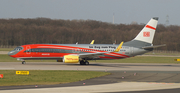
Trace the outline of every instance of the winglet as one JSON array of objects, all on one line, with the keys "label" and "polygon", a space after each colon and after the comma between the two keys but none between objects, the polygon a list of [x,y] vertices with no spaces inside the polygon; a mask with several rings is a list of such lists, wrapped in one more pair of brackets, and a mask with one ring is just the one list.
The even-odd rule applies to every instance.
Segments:
[{"label": "winglet", "polygon": [[94,40],[92,40],[90,44],[94,44]]},{"label": "winglet", "polygon": [[114,52],[119,52],[122,47],[123,43],[122,41]]}]

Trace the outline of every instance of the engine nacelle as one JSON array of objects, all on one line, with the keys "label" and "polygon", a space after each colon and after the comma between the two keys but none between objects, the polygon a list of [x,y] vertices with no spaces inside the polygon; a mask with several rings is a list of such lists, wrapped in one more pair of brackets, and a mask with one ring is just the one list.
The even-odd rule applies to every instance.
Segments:
[{"label": "engine nacelle", "polygon": [[63,62],[66,63],[78,63],[79,61],[79,56],[73,55],[65,55],[63,58]]}]

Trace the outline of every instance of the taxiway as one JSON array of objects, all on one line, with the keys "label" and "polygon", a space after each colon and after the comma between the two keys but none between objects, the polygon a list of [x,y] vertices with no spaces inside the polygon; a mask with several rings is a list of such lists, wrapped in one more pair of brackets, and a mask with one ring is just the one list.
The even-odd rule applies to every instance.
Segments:
[{"label": "taxiway", "polygon": [[[100,92],[100,93],[105,92],[109,93],[110,92],[118,93],[121,92],[133,92],[131,93],[138,91],[145,92],[152,91],[156,92],[157,91],[159,93],[164,92],[168,89],[172,91],[179,91],[180,89],[180,64],[150,64],[134,63],[136,64],[128,63],[92,63],[88,66],[76,64],[68,64],[53,62],[28,62],[24,65],[19,62],[0,62],[0,70],[84,70],[103,71],[107,71],[113,74],[106,76],[88,80],[71,83],[66,84],[52,85],[39,85],[38,88],[32,85],[30,86],[22,86],[0,87],[0,93],[32,93],[32,92],[45,93],[54,92],[52,93],[61,92],[82,93],[97,92],[95,93]],[[82,84],[85,83],[87,84]]]}]

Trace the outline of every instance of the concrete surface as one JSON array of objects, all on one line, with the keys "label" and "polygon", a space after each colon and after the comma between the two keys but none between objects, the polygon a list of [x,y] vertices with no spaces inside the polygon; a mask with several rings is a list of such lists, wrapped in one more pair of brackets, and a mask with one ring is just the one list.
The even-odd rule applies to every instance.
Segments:
[{"label": "concrete surface", "polygon": [[[165,89],[171,89],[175,91],[179,92],[180,88],[180,64],[146,64],[138,63],[134,64],[128,63],[101,63],[95,64],[97,63],[91,63],[90,65],[86,66],[81,65],[77,64],[67,64],[52,62],[28,62],[24,65],[19,62],[0,62],[0,70],[78,70],[84,70],[103,71],[107,71],[112,73],[112,75],[110,75],[103,77],[88,80],[61,85],[62,84],[53,87],[47,88],[49,86],[40,86],[40,84],[37,88],[34,86],[32,86],[28,89],[19,89],[15,88],[5,90],[1,87],[0,93],[30,93],[34,92],[39,93],[60,93],[58,92],[65,93],[105,93],[103,92],[109,93],[130,92],[135,92],[137,91],[146,92],[154,90],[159,92],[157,93],[164,93]],[[83,85],[84,81],[87,84]],[[160,90],[162,91],[157,91]]]}]

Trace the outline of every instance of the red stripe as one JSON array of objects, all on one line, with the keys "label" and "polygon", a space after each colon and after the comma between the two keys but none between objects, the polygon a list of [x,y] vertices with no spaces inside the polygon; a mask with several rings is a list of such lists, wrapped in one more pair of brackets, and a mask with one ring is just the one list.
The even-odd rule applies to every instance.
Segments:
[{"label": "red stripe", "polygon": [[146,27],[151,29],[155,30],[157,29],[149,25],[146,25]]},{"label": "red stripe", "polygon": [[113,54],[121,56],[129,57],[129,56],[122,54],[117,53],[113,52],[109,53],[112,54]]},{"label": "red stripe", "polygon": [[[41,53],[37,53],[39,54],[32,52],[30,52],[32,53],[27,55],[25,52],[24,54],[24,52],[25,49],[26,50],[26,46],[30,46],[32,48],[49,48],[60,49],[64,49],[69,50],[76,49],[91,50],[97,50],[95,51],[83,51],[89,53],[104,52],[109,52],[107,51],[99,50],[86,48],[78,47],[69,46],[59,45],[42,44],[41,44],[33,44],[29,45],[25,45],[23,46],[24,48],[24,50],[20,51],[22,52],[17,53],[20,54],[24,55],[22,56],[20,56],[16,54],[17,55],[10,56],[16,58],[21,57],[48,57],[46,58],[51,57],[63,57],[64,55],[75,54],[79,54],[77,53],[51,53],[45,52],[49,54],[50,55],[44,55],[42,56]],[[111,56],[112,57],[104,56],[106,57],[101,57],[99,58],[114,59],[122,59],[118,57],[122,57],[123,58],[130,57],[126,55],[113,52],[112,52],[108,54],[104,54],[107,55]],[[110,55],[111,54],[113,55]]]}]

